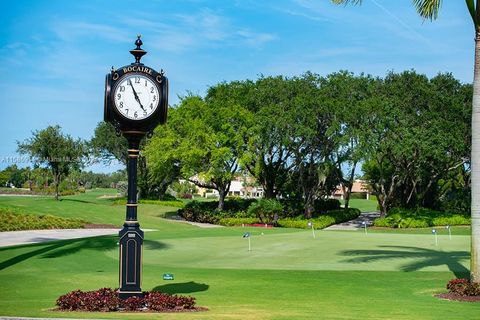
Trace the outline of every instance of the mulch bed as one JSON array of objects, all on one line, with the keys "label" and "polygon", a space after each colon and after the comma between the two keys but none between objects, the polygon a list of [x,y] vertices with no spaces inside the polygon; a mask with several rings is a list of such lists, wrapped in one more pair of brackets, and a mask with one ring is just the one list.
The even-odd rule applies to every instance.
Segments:
[{"label": "mulch bed", "polygon": [[85,224],[84,227],[86,229],[120,229],[120,227],[110,224]]},{"label": "mulch bed", "polygon": [[466,296],[460,295],[456,293],[452,293],[448,292],[450,293],[444,293],[435,295],[436,298],[442,299],[449,300],[467,302],[480,302],[480,296]]},{"label": "mulch bed", "polygon": [[256,224],[243,224],[243,226],[248,227],[252,227],[269,228],[273,228],[274,226],[270,224],[254,223]]},{"label": "mulch bed", "polygon": [[[127,311],[123,309],[116,311],[91,311],[94,312],[102,312],[111,314],[120,313],[138,313],[142,314],[151,313],[180,313],[199,312],[203,312],[208,311],[210,310],[206,307],[195,307],[191,309],[165,309],[160,311],[150,310],[149,309],[143,310],[131,311]],[[80,312],[86,312],[88,313],[89,311],[82,310],[80,311],[76,310],[70,311],[72,310],[63,310],[59,308],[52,308],[47,310],[50,310],[48,311],[61,312],[69,312],[73,313]]]}]

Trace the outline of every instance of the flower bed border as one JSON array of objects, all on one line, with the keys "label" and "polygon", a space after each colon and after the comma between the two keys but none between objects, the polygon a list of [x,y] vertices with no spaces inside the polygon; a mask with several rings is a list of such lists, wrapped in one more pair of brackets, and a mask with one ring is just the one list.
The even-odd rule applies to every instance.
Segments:
[{"label": "flower bed border", "polygon": [[75,290],[60,296],[56,301],[57,307],[52,311],[71,312],[120,312],[151,313],[161,313],[194,312],[207,311],[207,308],[196,306],[196,297],[164,293],[156,291],[143,292],[142,297],[133,296],[124,300],[120,299],[118,289],[104,288],[99,289],[92,291]]}]

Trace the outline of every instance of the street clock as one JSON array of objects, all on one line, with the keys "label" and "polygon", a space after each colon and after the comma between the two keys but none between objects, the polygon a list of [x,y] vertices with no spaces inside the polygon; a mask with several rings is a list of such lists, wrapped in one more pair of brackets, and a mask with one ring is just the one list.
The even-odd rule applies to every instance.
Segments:
[{"label": "street clock", "polygon": [[112,68],[111,72],[106,75],[104,109],[104,121],[111,123],[115,128],[118,134],[122,134],[128,140],[128,161],[127,165],[128,177],[128,186],[126,210],[126,218],[122,229],[119,233],[119,298],[124,299],[134,296],[141,297],[142,261],[144,234],[137,219],[137,161],[140,154],[140,142],[145,135],[152,133],[155,127],[166,122],[168,105],[168,80],[164,75],[163,69],[159,73],[139,61],[147,52],[141,49],[142,43],[139,35],[135,42],[136,48],[129,52],[135,57],[135,63],[116,69]]}]

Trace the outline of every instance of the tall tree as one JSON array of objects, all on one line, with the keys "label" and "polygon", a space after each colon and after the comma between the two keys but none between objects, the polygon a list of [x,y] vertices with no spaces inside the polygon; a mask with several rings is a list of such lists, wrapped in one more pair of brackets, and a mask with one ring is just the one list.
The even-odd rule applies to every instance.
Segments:
[{"label": "tall tree", "polygon": [[425,76],[410,71],[399,74],[391,73],[384,79],[378,90],[378,100],[371,118],[367,117],[369,129],[364,132],[366,143],[366,161],[363,167],[366,178],[377,196],[382,216],[393,206],[412,207],[420,206],[435,209],[440,209],[441,190],[438,182],[447,178],[452,170],[462,167],[468,168],[470,163],[469,156],[470,150],[469,146],[470,128],[469,124],[471,100],[469,95],[471,86],[463,85],[449,74],[440,74],[430,80]]},{"label": "tall tree", "polygon": [[122,135],[118,135],[115,130],[112,124],[103,121],[98,123],[96,129],[95,127],[94,135],[90,141],[89,144],[95,156],[100,158],[107,164],[111,163],[112,160],[116,160],[125,165],[126,166],[128,158],[128,142]]},{"label": "tall tree", "polygon": [[145,147],[144,153],[146,158],[147,167],[149,168],[149,178],[156,186],[158,190],[158,197],[161,201],[165,196],[168,187],[175,181],[181,177],[181,158],[178,157],[177,148],[182,141],[176,129],[181,124],[182,119],[177,117],[177,110],[173,108],[169,111],[169,121],[163,126],[156,127],[153,138],[149,140]]},{"label": "tall tree", "polygon": [[328,197],[336,187],[338,177],[335,166],[331,162],[332,151],[338,148],[339,137],[335,111],[331,103],[333,98],[327,99],[322,94],[321,87],[324,79],[315,74],[307,73],[299,77],[288,79],[292,94],[291,106],[287,110],[286,120],[290,121],[288,133],[290,137],[290,141],[287,145],[292,155],[291,160],[294,165],[290,173],[297,185],[299,199],[303,204],[305,217],[310,218],[314,211],[314,204],[317,199]]},{"label": "tall tree", "polygon": [[251,134],[248,139],[247,150],[241,159],[242,165],[263,186],[265,198],[274,198],[281,193],[286,182],[290,171],[294,167],[291,137],[295,137],[294,130],[294,101],[297,94],[293,79],[280,76],[276,77],[262,77],[254,82],[245,82],[244,85],[251,90],[244,90],[246,97],[242,97],[240,103],[254,115],[254,119]]},{"label": "tall tree", "polygon": [[335,139],[337,140],[331,153],[332,162],[337,168],[336,172],[340,174],[338,178],[344,195],[344,207],[348,208],[352,188],[355,177],[357,165],[365,158],[366,148],[367,143],[365,136],[371,128],[368,121],[375,111],[379,80],[362,74],[357,76],[346,71],[342,71],[328,75],[321,83],[321,98],[327,106],[327,110],[331,110],[335,111],[334,120],[331,125],[330,134],[335,133]]},{"label": "tall tree", "polygon": [[28,154],[36,165],[45,165],[50,168],[54,179],[55,191],[55,199],[58,200],[59,194],[59,184],[62,178],[68,175],[71,169],[77,169],[81,167],[83,159],[86,154],[84,142],[79,139],[75,141],[71,136],[62,134],[60,126],[50,126],[45,129],[33,132],[33,136],[23,142],[17,142],[18,150],[21,154]]},{"label": "tall tree", "polygon": [[[473,23],[475,35],[474,69],[473,88],[472,111],[472,138],[471,161],[471,219],[472,223],[471,244],[471,256],[470,277],[473,282],[480,283],[480,131],[480,35],[480,0],[465,0],[466,6],[470,14]],[[442,0],[412,0],[413,5],[421,17],[432,20],[437,19],[442,2]],[[336,4],[361,4],[362,0],[330,0]]]},{"label": "tall tree", "polygon": [[218,209],[223,210],[225,197],[228,193],[231,183],[238,168],[238,160],[244,151],[245,145],[244,137],[249,127],[248,123],[249,119],[247,110],[236,105],[232,105],[227,101],[219,100],[213,95],[207,95],[206,99],[196,96],[190,96],[183,98],[179,106],[171,111],[169,121],[166,126],[156,130],[154,136],[149,142],[146,149],[147,161],[152,170],[152,175],[162,175],[166,172],[173,172],[178,171],[183,178],[200,187],[217,190],[219,194],[219,202]]},{"label": "tall tree", "polygon": [[[117,133],[113,125],[102,121],[96,127],[93,138],[90,140],[89,145],[94,155],[102,160],[105,164],[109,164],[114,160],[116,160],[126,166],[127,166],[128,156],[128,143],[126,139],[123,135]],[[146,159],[141,152],[138,159],[138,179],[137,183],[138,191],[138,198],[144,198],[152,196],[155,193],[160,193],[160,198],[162,193],[162,192],[158,190],[156,181],[150,179],[149,169],[146,163]],[[144,138],[141,143],[141,150],[147,141]]]}]

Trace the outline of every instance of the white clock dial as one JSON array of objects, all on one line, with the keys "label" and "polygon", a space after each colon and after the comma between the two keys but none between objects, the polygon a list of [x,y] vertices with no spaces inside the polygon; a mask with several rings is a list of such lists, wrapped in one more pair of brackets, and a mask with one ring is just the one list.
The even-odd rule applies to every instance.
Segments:
[{"label": "white clock dial", "polygon": [[149,117],[158,107],[160,98],[158,89],[155,83],[149,78],[145,76],[137,74],[131,74],[121,79],[115,88],[114,97],[114,104],[119,113],[120,113],[125,117],[132,120],[142,120]]}]

